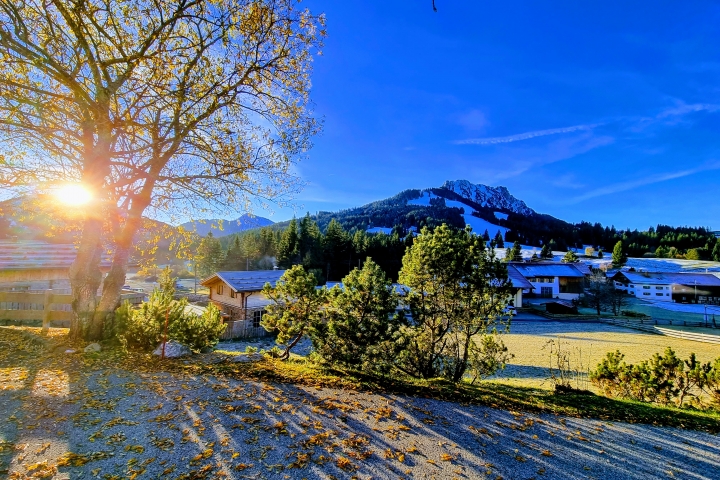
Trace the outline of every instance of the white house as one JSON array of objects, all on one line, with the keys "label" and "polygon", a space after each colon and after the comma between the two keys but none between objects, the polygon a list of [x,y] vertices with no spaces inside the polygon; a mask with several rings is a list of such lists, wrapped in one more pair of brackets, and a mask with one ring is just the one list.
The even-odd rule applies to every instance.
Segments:
[{"label": "white house", "polygon": [[621,290],[640,299],[658,301],[690,303],[720,304],[720,278],[712,274],[700,273],[660,272],[640,272],[622,271],[616,273],[612,278],[613,284],[617,290]]},{"label": "white house", "polygon": [[580,263],[536,262],[529,263],[511,263],[510,266],[514,267],[533,287],[534,293],[544,298],[557,298],[567,300],[577,299],[583,291],[585,278],[592,273],[587,265]]}]

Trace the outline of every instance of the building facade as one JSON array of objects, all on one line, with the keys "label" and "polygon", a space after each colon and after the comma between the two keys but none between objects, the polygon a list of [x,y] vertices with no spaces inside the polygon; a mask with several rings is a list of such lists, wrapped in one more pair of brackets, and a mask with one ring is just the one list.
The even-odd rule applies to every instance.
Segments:
[{"label": "building facade", "polygon": [[285,270],[266,270],[264,271],[220,271],[201,281],[201,284],[209,289],[209,300],[222,312],[224,320],[228,325],[226,334],[221,338],[225,339],[267,336],[268,332],[260,324],[265,311],[264,307],[270,302],[261,292],[264,285],[269,282],[273,287],[283,274]]},{"label": "building facade", "polygon": [[551,262],[534,262],[530,263],[511,263],[510,266],[514,267],[518,272],[532,287],[532,295],[544,298],[551,298],[567,300],[577,299],[583,291],[585,284],[586,277],[591,274],[590,268],[583,264]]},{"label": "building facade", "polygon": [[650,272],[620,271],[611,278],[615,288],[642,300],[684,303],[693,303],[715,305],[720,305],[720,278],[712,274],[706,273]]}]

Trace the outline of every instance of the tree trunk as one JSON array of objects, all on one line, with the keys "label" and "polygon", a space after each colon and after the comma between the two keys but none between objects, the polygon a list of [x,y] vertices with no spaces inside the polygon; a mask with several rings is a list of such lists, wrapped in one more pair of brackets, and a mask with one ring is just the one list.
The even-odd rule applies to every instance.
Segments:
[{"label": "tree trunk", "polygon": [[128,218],[125,225],[116,241],[112,264],[111,268],[103,283],[102,296],[94,314],[93,323],[103,329],[112,322],[115,311],[120,304],[122,287],[125,283],[129,258],[133,239],[140,227],[142,220],[141,215],[142,211],[138,213],[136,209],[133,210]]},{"label": "tree trunk", "polygon": [[85,221],[78,254],[69,271],[69,277],[72,289],[72,300],[73,316],[71,321],[70,336],[71,340],[99,340],[102,333],[102,325],[94,325],[94,316],[97,305],[97,291],[103,278],[99,267],[101,259],[102,249],[101,237],[102,233],[102,221],[94,216]]}]

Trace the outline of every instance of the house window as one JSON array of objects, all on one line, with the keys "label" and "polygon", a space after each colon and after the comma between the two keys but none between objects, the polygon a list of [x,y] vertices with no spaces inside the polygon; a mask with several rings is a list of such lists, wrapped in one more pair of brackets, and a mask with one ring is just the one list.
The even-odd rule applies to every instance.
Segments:
[{"label": "house window", "polygon": [[551,298],[552,296],[552,287],[541,287],[541,297],[546,298]]},{"label": "house window", "polygon": [[632,288],[636,287],[632,284],[630,284],[630,287]]},{"label": "house window", "polygon": [[231,289],[230,293],[230,297],[232,298],[236,298],[237,293],[233,290]]},{"label": "house window", "polygon": [[655,294],[657,295],[655,296],[663,296],[663,293],[659,292]]},{"label": "house window", "polygon": [[643,289],[650,289],[650,286],[643,286]]},{"label": "house window", "polygon": [[664,288],[661,286],[656,286],[657,291],[658,290],[662,290]]},{"label": "house window", "polygon": [[223,284],[218,284],[216,288],[216,292],[218,295],[222,295],[223,293]]},{"label": "house window", "polygon": [[652,294],[649,292],[643,292],[643,295],[647,295],[648,296]]},{"label": "house window", "polygon": [[253,328],[257,328],[261,327],[260,321],[261,322],[263,315],[267,312],[264,310],[257,310],[253,312]]}]

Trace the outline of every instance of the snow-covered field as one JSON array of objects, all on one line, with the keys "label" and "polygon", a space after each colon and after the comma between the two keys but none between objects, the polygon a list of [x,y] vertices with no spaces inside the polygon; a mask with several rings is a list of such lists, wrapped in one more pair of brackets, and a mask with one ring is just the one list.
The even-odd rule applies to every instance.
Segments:
[{"label": "snow-covered field", "polygon": [[[626,267],[631,267],[637,270],[642,269],[651,272],[655,272],[659,271],[666,272],[720,272],[720,262],[677,259],[651,258],[629,258]],[[584,259],[596,268],[604,264],[611,264],[611,253],[606,251],[604,259]],[[553,252],[557,254],[561,252]]]},{"label": "snow-covered field", "polygon": [[392,232],[392,227],[373,227],[367,229],[367,233],[374,234],[379,233],[383,233],[389,236]]}]

